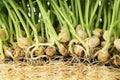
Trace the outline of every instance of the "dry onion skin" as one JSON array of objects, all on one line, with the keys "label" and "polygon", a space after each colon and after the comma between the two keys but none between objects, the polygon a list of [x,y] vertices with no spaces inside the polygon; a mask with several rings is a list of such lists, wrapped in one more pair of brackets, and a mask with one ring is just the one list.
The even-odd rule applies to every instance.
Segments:
[{"label": "dry onion skin", "polygon": [[27,38],[21,37],[23,38],[19,38],[17,43],[19,44],[17,45],[21,48],[26,48],[31,45],[30,40],[29,42],[28,38]]},{"label": "dry onion skin", "polygon": [[5,30],[4,29],[0,29],[0,37],[1,39],[5,39],[6,35]]},{"label": "dry onion skin", "polygon": [[87,44],[88,44],[90,48],[94,48],[98,46],[100,43],[100,41],[98,37],[94,36],[93,36],[89,38],[88,38],[85,40]]},{"label": "dry onion skin", "polygon": [[80,45],[74,45],[73,48],[73,53],[78,56],[83,57],[84,55],[84,48]]},{"label": "dry onion skin", "polygon": [[114,45],[119,52],[120,52],[120,39],[115,39],[114,41]]},{"label": "dry onion skin", "polygon": [[97,57],[98,61],[104,63],[108,62],[110,58],[110,55],[108,51],[106,50],[101,50],[96,53],[97,55],[98,53]]},{"label": "dry onion skin", "polygon": [[45,50],[46,55],[50,57],[51,57],[55,54],[56,50],[57,49],[53,46],[48,46]]}]

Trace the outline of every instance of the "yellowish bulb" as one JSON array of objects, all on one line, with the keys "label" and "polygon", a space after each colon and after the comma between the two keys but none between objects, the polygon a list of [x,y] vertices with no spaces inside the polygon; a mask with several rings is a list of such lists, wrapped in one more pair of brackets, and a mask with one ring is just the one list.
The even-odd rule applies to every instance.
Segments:
[{"label": "yellowish bulb", "polygon": [[100,41],[98,37],[94,36],[93,36],[89,38],[88,38],[85,40],[87,44],[88,44],[90,48],[94,48],[98,46],[100,43]]},{"label": "yellowish bulb", "polygon": [[6,37],[6,34],[4,29],[0,29],[0,37],[3,41]]},{"label": "yellowish bulb", "polygon": [[81,25],[80,24],[76,26],[76,32],[79,37],[83,40],[84,40],[88,37],[86,32],[84,31],[83,30]]},{"label": "yellowish bulb", "polygon": [[43,46],[41,46],[36,50],[35,51],[35,56],[39,56],[44,54],[44,50],[45,50]]},{"label": "yellowish bulb", "polygon": [[[103,38],[106,42],[109,32],[108,31],[104,31],[103,36]],[[110,41],[113,41],[114,40],[113,33],[110,38]]]},{"label": "yellowish bulb", "polygon": [[68,51],[61,43],[58,47],[58,50],[61,55],[64,56],[68,55]]},{"label": "yellowish bulb", "polygon": [[74,45],[73,47],[73,51],[75,55],[82,57],[84,56],[84,48],[80,45]]},{"label": "yellowish bulb", "polygon": [[19,59],[24,58],[25,54],[22,50],[21,48],[17,47],[16,47],[13,53],[14,57],[14,58]]},{"label": "yellowish bulb", "polygon": [[61,30],[58,36],[58,40],[61,42],[68,42],[70,40],[70,36],[67,30],[65,30],[67,29],[63,27],[62,29],[61,27]]},{"label": "yellowish bulb", "polygon": [[92,32],[94,36],[101,37],[103,31],[101,31],[103,30],[98,28],[92,31]]},{"label": "yellowish bulb", "polygon": [[101,50],[97,52],[98,54],[97,58],[99,59],[97,60],[103,63],[105,63],[110,59],[110,55],[108,51],[106,50]]},{"label": "yellowish bulb", "polygon": [[119,65],[120,67],[120,56],[118,55],[114,55],[112,58],[112,63],[113,65],[118,67]]},{"label": "yellowish bulb", "polygon": [[119,52],[120,50],[120,39],[115,39],[114,41],[114,45]]},{"label": "yellowish bulb", "polygon": [[57,49],[53,46],[48,46],[45,50],[46,55],[51,57],[55,54],[56,50]]},{"label": "yellowish bulb", "polygon": [[76,27],[76,32],[80,30],[83,30],[81,25],[79,23]]},{"label": "yellowish bulb", "polygon": [[31,45],[30,40],[29,42],[28,38],[27,38],[21,37],[23,38],[19,38],[17,44],[18,42],[18,46],[22,48],[26,48]]}]

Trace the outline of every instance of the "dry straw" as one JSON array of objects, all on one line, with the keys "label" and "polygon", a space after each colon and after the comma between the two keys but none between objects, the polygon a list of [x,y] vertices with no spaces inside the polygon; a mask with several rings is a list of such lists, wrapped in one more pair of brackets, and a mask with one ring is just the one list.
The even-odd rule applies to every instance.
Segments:
[{"label": "dry straw", "polygon": [[94,65],[90,66],[91,65],[85,65],[81,63],[73,65],[74,66],[70,66],[66,65],[62,62],[51,62],[48,64],[44,64],[43,66],[37,65],[36,66],[24,63],[20,63],[6,64],[0,64],[1,65],[0,68],[0,79],[5,80],[120,80],[120,69],[111,68],[111,69],[108,68],[104,66],[98,66]]}]

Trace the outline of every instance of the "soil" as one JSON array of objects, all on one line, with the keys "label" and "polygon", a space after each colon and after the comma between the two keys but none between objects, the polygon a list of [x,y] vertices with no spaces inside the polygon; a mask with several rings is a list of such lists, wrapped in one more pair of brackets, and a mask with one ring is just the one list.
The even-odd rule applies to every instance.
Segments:
[{"label": "soil", "polygon": [[105,66],[91,65],[86,65],[82,63],[78,63],[73,65],[67,65],[63,62],[57,61],[53,62],[52,62],[45,64],[39,62],[39,64],[37,64],[31,63],[31,64],[27,62],[28,63],[24,62],[11,62],[5,63],[1,62],[0,65],[0,80],[120,80],[120,69],[116,68],[109,68]]}]

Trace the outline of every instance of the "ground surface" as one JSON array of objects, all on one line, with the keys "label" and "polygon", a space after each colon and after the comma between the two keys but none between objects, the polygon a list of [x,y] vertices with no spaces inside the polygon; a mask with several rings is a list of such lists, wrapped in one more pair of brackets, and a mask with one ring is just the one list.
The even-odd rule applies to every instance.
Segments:
[{"label": "ground surface", "polygon": [[0,80],[120,80],[120,69],[114,69],[116,68],[110,69],[104,66],[98,66],[92,65],[94,66],[87,65],[87,66],[81,63],[76,65],[70,66],[68,66],[61,62],[52,62],[54,63],[45,64],[44,66],[38,65],[32,65],[25,63],[0,63]]}]

